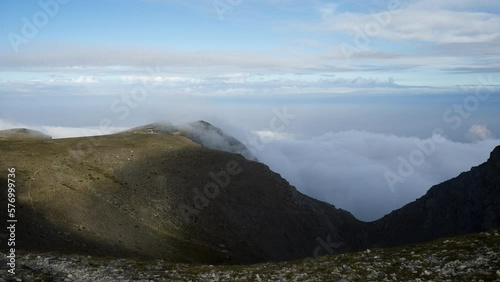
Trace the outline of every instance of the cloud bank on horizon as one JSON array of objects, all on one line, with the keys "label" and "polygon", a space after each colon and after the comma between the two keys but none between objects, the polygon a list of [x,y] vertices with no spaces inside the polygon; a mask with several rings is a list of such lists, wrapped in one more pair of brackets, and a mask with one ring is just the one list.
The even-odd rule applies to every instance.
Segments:
[{"label": "cloud bank on horizon", "polygon": [[[462,143],[443,138],[441,143],[435,144],[427,154],[419,149],[417,143],[432,143],[431,138],[404,137],[359,131],[345,131],[347,132],[328,133],[305,140],[290,139],[273,141],[256,157],[279,173],[300,191],[308,195],[332,204],[350,212],[359,219],[366,221],[375,220],[424,195],[432,186],[457,176],[462,172],[467,171],[487,160],[491,151],[500,144],[500,139],[483,139],[474,143]],[[419,151],[423,157],[414,161],[410,155]]]}]

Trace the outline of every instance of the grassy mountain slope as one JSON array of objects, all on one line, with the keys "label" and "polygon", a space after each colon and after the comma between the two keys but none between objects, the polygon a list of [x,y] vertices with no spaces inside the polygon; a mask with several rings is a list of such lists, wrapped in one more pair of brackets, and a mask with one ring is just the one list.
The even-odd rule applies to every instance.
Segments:
[{"label": "grassy mountain slope", "polygon": [[[265,165],[248,160],[239,155],[204,148],[184,137],[170,133],[154,134],[137,131],[106,136],[49,140],[0,140],[0,166],[4,172],[9,167],[16,168],[19,229],[18,234],[19,245],[26,250],[43,252],[47,251],[131,257],[160,258],[171,261],[219,262],[223,261],[246,262],[269,260],[280,260],[310,256],[317,245],[317,236],[329,237],[339,243],[338,251],[349,251],[364,248],[366,236],[361,229],[362,224],[349,213],[303,195]],[[7,184],[5,172],[0,178],[0,185],[4,192]],[[1,205],[7,205],[3,196]]]},{"label": "grassy mountain slope", "polygon": [[[374,246],[393,246],[425,241],[440,237],[481,231],[500,227],[500,164],[500,147],[496,148],[487,162],[453,179],[435,186],[423,197],[375,222],[367,223],[359,221],[348,212],[301,194],[285,180],[262,164],[245,158],[241,155],[209,149],[194,142],[176,130],[148,130],[148,126],[125,132],[106,136],[50,140],[17,137],[0,140],[0,190],[7,191],[7,168],[16,167],[17,207],[17,236],[19,249],[30,252],[56,252],[133,258],[162,259],[173,262],[244,263],[272,260],[289,260],[335,253],[357,251]],[[7,214],[0,212],[0,220],[5,223]],[[6,197],[1,197],[1,205],[6,206]]]}]

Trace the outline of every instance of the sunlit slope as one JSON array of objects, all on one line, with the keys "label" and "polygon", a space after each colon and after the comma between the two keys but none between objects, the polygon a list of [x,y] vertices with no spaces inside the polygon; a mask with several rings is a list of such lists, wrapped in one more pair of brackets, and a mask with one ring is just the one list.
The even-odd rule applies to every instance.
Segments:
[{"label": "sunlit slope", "polygon": [[[281,260],[311,256],[318,244],[317,238],[331,238],[341,243],[338,252],[365,248],[365,234],[360,230],[362,224],[349,213],[303,195],[265,165],[247,160],[240,155],[206,149],[184,137],[168,133],[149,133],[138,131],[105,136],[51,140],[0,140],[0,166],[3,172],[9,167],[16,168],[18,211],[18,248],[30,251],[52,251],[98,255],[161,258],[172,261],[196,261],[203,262]],[[6,184],[6,174],[1,174],[0,182],[4,192]]]}]

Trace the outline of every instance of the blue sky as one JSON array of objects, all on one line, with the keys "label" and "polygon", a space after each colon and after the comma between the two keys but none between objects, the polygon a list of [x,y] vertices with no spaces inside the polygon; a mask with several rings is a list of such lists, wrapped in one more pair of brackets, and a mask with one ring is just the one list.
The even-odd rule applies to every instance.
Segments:
[{"label": "blue sky", "polygon": [[[494,75],[493,84],[500,84],[497,74],[500,69],[500,2],[463,0],[456,1],[404,0],[382,1],[220,0],[198,1],[156,0],[105,0],[101,1],[59,0],[19,1],[7,0],[0,3],[1,18],[0,33],[0,95],[56,95],[63,91],[69,95],[112,95],[126,91],[127,85],[149,81],[159,84],[159,94],[174,93],[204,96],[230,96],[283,94],[334,95],[350,93],[442,93],[457,92],[457,85],[477,85],[480,76]],[[157,69],[155,73],[147,72],[148,68]],[[28,29],[31,24],[36,30]]]}]

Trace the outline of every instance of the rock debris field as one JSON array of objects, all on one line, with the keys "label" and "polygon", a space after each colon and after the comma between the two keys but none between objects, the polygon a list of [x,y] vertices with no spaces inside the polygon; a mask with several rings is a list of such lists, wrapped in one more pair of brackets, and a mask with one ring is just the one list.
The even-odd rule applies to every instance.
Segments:
[{"label": "rock debris field", "polygon": [[[16,263],[16,275],[12,276],[2,267],[0,281],[500,281],[500,229],[461,237],[440,239],[427,243],[396,248],[374,249],[356,253],[343,254],[286,262],[263,263],[251,265],[219,265],[175,264],[160,260],[152,261],[144,261],[129,259],[102,258],[87,256],[63,255],[47,253],[36,254],[32,253],[19,254]],[[6,254],[3,253],[2,265],[6,264]]]}]

